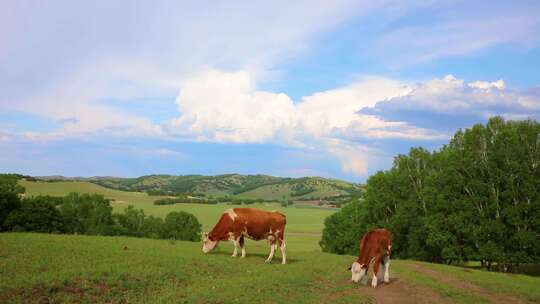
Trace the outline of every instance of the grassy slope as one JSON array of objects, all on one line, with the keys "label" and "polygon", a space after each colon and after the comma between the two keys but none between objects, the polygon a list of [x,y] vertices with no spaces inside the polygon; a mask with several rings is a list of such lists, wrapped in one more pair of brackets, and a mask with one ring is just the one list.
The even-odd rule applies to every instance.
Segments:
[{"label": "grassy slope", "polygon": [[[116,212],[120,212],[129,205],[134,205],[136,208],[143,209],[147,215],[163,217],[168,213],[172,211],[185,211],[194,214],[199,220],[203,226],[203,230],[209,231],[217,221],[219,217],[226,209],[246,206],[220,204],[216,205],[198,204],[181,204],[157,206],[153,205],[153,201],[161,197],[153,196],[149,196],[145,193],[129,192],[115,190],[103,187],[87,182],[56,182],[52,183],[19,181],[25,187],[28,195],[49,195],[62,196],[71,192],[88,193],[97,193],[116,200],[112,204]],[[263,204],[254,204],[249,206],[256,208],[279,211],[287,215],[288,222],[287,227],[288,238],[297,240],[297,244],[301,244],[302,247],[307,250],[320,250],[318,243],[323,226],[324,218],[336,211],[331,209],[282,207],[278,204],[265,203]]]},{"label": "grassy slope", "polygon": [[143,203],[152,204],[154,200],[164,197],[154,196],[149,196],[145,193],[120,191],[107,188],[88,182],[33,182],[22,180],[18,183],[25,187],[28,195],[40,195],[63,196],[71,192],[86,193],[95,193],[103,195],[108,198],[114,199],[118,202]]},{"label": "grassy slope", "polygon": [[263,175],[253,175],[227,174],[226,175],[208,176],[195,175],[185,176],[157,175],[142,176],[137,178],[113,178],[109,177],[101,178],[91,178],[87,180],[112,189],[131,191],[139,191],[151,189],[164,191],[204,193],[208,195],[218,196],[229,195],[237,195],[243,197],[271,199],[282,199],[283,197],[290,198],[297,190],[304,189],[314,189],[315,191],[311,193],[318,197],[329,197],[337,195],[349,194],[345,189],[352,191],[360,189],[358,185],[339,180],[316,177],[292,178],[286,178]]},{"label": "grassy slope", "polygon": [[276,185],[270,185],[259,187],[255,189],[239,194],[239,196],[243,197],[252,198],[261,198],[281,200],[285,195],[285,198],[294,200],[295,199],[308,197],[309,198],[313,198],[326,197],[338,195],[344,195],[348,192],[341,190],[337,189],[333,187],[329,184],[320,184],[315,187],[316,191],[300,196],[295,197],[291,195],[292,188],[290,184],[278,184]]},{"label": "grassy slope", "polygon": [[[278,258],[271,264],[265,264],[263,260],[267,253],[267,246],[259,242],[248,248],[248,257],[242,260],[230,258],[230,248],[219,247],[217,251],[207,255],[201,254],[201,243],[178,242],[120,237],[104,237],[9,233],[0,234],[0,302],[35,301],[59,301],[106,302],[125,300],[132,303],[365,303],[374,302],[368,295],[372,292],[370,287],[353,285],[348,280],[350,276],[346,268],[355,257],[304,251],[300,249],[289,248],[289,264],[280,266]],[[502,285],[510,293],[533,302],[540,300],[536,287],[540,285],[540,278],[489,273],[441,265],[444,271],[471,281],[479,280],[496,294]],[[396,284],[407,284],[409,293],[416,291],[415,286],[422,286],[438,293],[444,300],[460,303],[477,303],[486,301],[481,295],[442,284],[408,268],[409,262],[393,260],[392,276],[398,276],[397,282],[379,288],[380,293]]]}]

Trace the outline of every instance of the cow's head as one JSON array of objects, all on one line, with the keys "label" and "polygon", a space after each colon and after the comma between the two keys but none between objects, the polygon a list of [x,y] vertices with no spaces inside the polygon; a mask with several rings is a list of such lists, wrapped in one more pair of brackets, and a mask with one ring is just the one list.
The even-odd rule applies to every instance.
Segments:
[{"label": "cow's head", "polygon": [[213,250],[216,246],[218,242],[218,240],[214,241],[208,236],[208,233],[204,233],[203,238],[203,246],[202,251],[205,253],[207,253]]},{"label": "cow's head", "polygon": [[351,281],[355,282],[355,283],[359,282],[363,278],[367,271],[367,267],[364,265],[357,262],[354,262],[349,269],[350,270],[352,274]]}]

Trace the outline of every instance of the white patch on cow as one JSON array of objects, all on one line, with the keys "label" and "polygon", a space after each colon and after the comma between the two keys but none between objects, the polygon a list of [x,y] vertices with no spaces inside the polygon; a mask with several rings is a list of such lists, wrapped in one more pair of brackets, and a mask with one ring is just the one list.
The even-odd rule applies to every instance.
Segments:
[{"label": "white patch on cow", "polygon": [[372,287],[377,287],[377,281],[378,283],[377,274],[375,273],[373,273],[372,284],[371,283]]},{"label": "white patch on cow", "polygon": [[271,244],[271,250],[269,255],[267,259],[266,260],[267,263],[271,262],[271,260],[272,260],[275,253],[275,249],[276,251],[277,244]]},{"label": "white patch on cow", "polygon": [[366,274],[367,268],[364,268],[363,265],[357,262],[354,262],[351,267],[351,273],[352,275],[351,280],[356,283],[360,281],[364,276]]},{"label": "white patch on cow", "polygon": [[226,212],[231,219],[231,220],[235,221],[235,220],[238,216],[234,211],[233,209],[228,209]]},{"label": "white patch on cow", "polygon": [[205,234],[203,240],[203,246],[202,251],[205,253],[207,253],[213,250],[216,246],[218,242],[219,241],[212,241],[209,239],[207,234]]},{"label": "white patch on cow", "polygon": [[233,239],[234,249],[232,256],[232,257],[236,257],[237,255],[238,248],[239,246],[239,242],[237,240]]},{"label": "white patch on cow", "polygon": [[241,258],[245,258],[246,254],[245,245],[240,249],[242,250],[241,257]]},{"label": "white patch on cow", "polygon": [[234,241],[235,239],[235,237],[233,232],[229,232],[228,235],[229,235],[228,239],[231,241]]},{"label": "white patch on cow", "polygon": [[275,240],[275,236],[270,234],[267,238],[270,243],[271,243],[272,245]]},{"label": "white patch on cow", "polygon": [[282,255],[282,264],[286,264],[286,253],[285,248],[286,250],[286,245],[284,240],[283,239],[280,247]]},{"label": "white patch on cow", "polygon": [[383,281],[386,283],[389,283],[389,271],[390,263],[390,259],[388,256],[387,258],[384,265],[384,269],[385,269],[384,273],[384,277]]}]

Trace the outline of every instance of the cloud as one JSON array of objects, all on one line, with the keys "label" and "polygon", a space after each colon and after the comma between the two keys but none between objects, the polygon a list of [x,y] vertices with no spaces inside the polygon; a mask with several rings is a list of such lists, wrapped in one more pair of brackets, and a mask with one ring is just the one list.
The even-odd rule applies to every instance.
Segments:
[{"label": "cloud", "polygon": [[362,140],[395,138],[421,140],[429,140],[446,136],[399,121],[387,121],[377,116],[358,113],[361,109],[374,106],[379,102],[408,94],[412,89],[402,82],[380,77],[362,77],[349,86],[312,94],[295,103],[287,94],[257,90],[256,81],[247,71],[229,72],[208,70],[182,82],[177,100],[178,108],[181,114],[164,125],[164,132],[170,136],[187,140],[228,143],[273,143],[310,149],[322,149],[341,160],[345,172],[362,175],[367,173],[367,156],[372,149],[356,142]]},{"label": "cloud", "polygon": [[506,112],[507,117],[518,117],[540,108],[540,99],[537,90],[522,92],[507,89],[503,80],[465,82],[451,75],[414,84],[380,77],[363,77],[346,86],[312,94],[294,102],[287,94],[258,90],[255,78],[247,71],[229,72],[210,70],[194,76],[182,82],[177,102],[181,115],[163,125],[164,132],[170,136],[189,140],[228,143],[272,143],[309,149],[320,149],[340,159],[343,171],[365,177],[370,162],[375,161],[371,155],[381,154],[372,145],[374,141],[396,139],[419,141],[447,140],[452,133],[444,129],[418,127],[407,121],[406,115],[402,115],[402,120],[385,119],[386,113],[394,111],[423,111],[427,113],[459,114],[464,112],[482,118]]},{"label": "cloud", "polygon": [[459,14],[443,14],[439,12],[447,12],[448,8],[438,11],[436,22],[397,28],[382,34],[375,42],[372,53],[381,58],[390,66],[396,68],[407,67],[444,58],[473,54],[482,50],[499,45],[505,45],[525,49],[537,46],[540,42],[538,38],[540,33],[540,16],[537,8],[524,5],[522,7],[502,8],[497,3],[489,6],[477,5],[461,9]]},{"label": "cloud", "polygon": [[295,107],[292,101],[287,95],[255,90],[253,82],[248,73],[244,71],[229,73],[212,70],[185,81],[181,86],[180,93],[177,98],[177,104],[182,115],[170,122],[169,131],[178,136],[194,137],[198,140],[209,141],[244,143],[248,142],[259,143],[270,140],[278,133],[291,127],[294,123]]},{"label": "cloud", "polygon": [[523,114],[540,109],[540,95],[535,91],[521,91],[506,89],[505,84],[503,80],[498,80],[494,82],[478,81],[466,83],[450,74],[441,79],[433,79],[414,85],[409,93],[403,96],[395,97],[378,103],[370,113],[384,113],[388,111],[404,110],[427,111],[438,113],[455,114],[464,114],[482,116],[486,113],[494,114],[499,113],[506,113]]}]

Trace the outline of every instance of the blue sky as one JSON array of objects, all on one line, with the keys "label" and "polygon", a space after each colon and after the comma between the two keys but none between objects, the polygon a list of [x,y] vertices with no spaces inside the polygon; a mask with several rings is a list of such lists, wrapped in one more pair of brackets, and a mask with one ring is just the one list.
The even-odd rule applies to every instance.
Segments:
[{"label": "blue sky", "polygon": [[446,143],[457,129],[485,122],[491,115],[501,115],[508,119],[540,119],[540,3],[535,1],[392,1],[248,1],[244,2],[216,1],[209,6],[194,2],[154,1],[96,1],[85,3],[69,1],[0,1],[0,171],[39,175],[93,176],[97,175],[136,176],[155,173],[186,174],[260,173],[282,176],[322,176],[362,182],[376,171],[389,168],[395,155],[406,152],[413,146],[436,149]]}]

